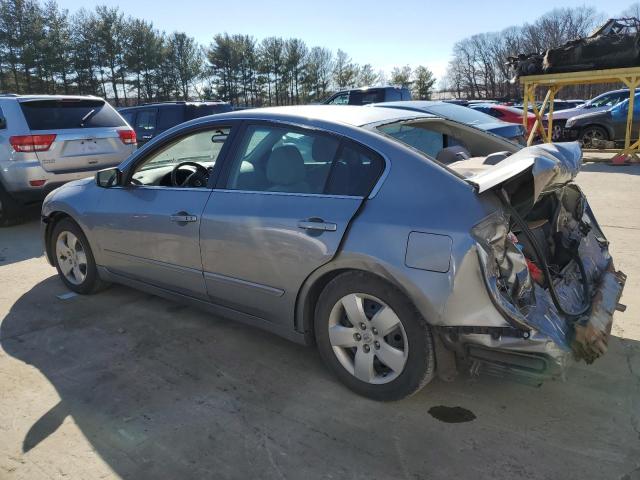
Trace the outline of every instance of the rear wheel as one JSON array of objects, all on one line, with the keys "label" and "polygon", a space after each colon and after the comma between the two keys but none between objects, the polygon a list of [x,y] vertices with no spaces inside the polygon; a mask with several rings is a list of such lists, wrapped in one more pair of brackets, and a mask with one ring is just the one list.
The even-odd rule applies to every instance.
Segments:
[{"label": "rear wheel", "polygon": [[71,290],[81,294],[89,294],[97,291],[104,287],[105,283],[101,281],[98,275],[96,264],[88,240],[78,225],[69,218],[65,218],[54,226],[50,240],[56,268],[63,283]]},{"label": "rear wheel", "polygon": [[563,128],[562,124],[554,123],[552,127],[552,141],[554,142],[558,142],[562,140],[563,134]]},{"label": "rear wheel", "polygon": [[406,297],[397,289],[383,280],[362,272],[348,272],[338,276],[326,286],[318,301],[314,324],[316,339],[321,356],[342,382],[357,393],[376,400],[388,401],[402,399],[418,391],[433,378],[435,364],[433,343],[430,328]]},{"label": "rear wheel", "polygon": [[579,138],[580,142],[584,148],[595,148],[599,146],[598,143],[601,141],[605,141],[609,139],[606,130],[601,127],[595,126],[586,126],[582,131]]}]

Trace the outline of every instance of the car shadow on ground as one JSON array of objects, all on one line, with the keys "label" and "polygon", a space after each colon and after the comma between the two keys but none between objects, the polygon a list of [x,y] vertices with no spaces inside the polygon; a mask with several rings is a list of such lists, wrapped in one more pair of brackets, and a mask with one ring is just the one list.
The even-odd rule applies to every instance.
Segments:
[{"label": "car shadow on ground", "polygon": [[[35,420],[22,439],[22,453],[37,449],[69,416],[112,470],[124,479],[194,478],[523,478],[556,478],[558,463],[540,462],[540,458],[562,458],[563,478],[619,478],[638,466],[640,426],[638,422],[638,342],[612,338],[611,353],[591,368],[578,367],[569,382],[549,382],[538,388],[497,379],[461,377],[452,383],[435,381],[409,400],[386,404],[366,400],[345,389],[326,371],[314,349],[288,342],[269,333],[234,323],[146,294],[115,286],[99,294],[60,300],[55,296],[66,291],[57,277],[49,277],[17,300],[0,324],[0,343],[5,354],[37,368],[56,389],[60,401]],[[473,412],[474,421],[458,424],[446,424],[428,415],[431,406],[463,407]]]},{"label": "car shadow on ground", "polygon": [[25,260],[39,257],[43,255],[43,247],[40,232],[40,209],[30,209],[21,219],[19,224],[8,227],[4,227],[0,228],[0,267]]}]

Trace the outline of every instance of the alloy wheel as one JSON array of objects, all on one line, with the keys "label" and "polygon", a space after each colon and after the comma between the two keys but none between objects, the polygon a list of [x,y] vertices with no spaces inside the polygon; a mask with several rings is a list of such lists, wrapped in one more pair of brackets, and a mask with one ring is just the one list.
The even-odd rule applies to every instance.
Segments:
[{"label": "alloy wheel", "polygon": [[60,270],[66,279],[73,285],[79,285],[83,283],[87,276],[87,257],[83,245],[74,234],[66,230],[59,233],[56,243],[56,257]]},{"label": "alloy wheel", "polygon": [[334,353],[344,368],[361,381],[373,384],[381,384],[390,382],[397,378],[403,371],[407,360],[409,349],[406,333],[401,321],[392,308],[374,296],[360,293],[352,293],[343,297],[334,305],[329,318],[329,339]]},{"label": "alloy wheel", "polygon": [[581,140],[582,146],[586,148],[594,146],[594,142],[604,141],[605,139],[604,135],[600,130],[592,129],[588,129],[584,131]]}]

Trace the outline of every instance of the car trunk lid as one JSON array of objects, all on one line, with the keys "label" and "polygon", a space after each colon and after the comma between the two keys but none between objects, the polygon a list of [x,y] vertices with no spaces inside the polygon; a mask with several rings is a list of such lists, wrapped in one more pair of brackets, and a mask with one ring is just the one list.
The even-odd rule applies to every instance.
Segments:
[{"label": "car trunk lid", "polygon": [[[573,180],[579,171],[582,163],[582,152],[577,142],[569,143],[542,144],[524,148],[494,163],[495,156],[477,157],[453,163],[449,167],[460,174],[481,193],[492,190],[496,191],[504,188],[511,193],[519,192],[516,196],[518,203],[514,205],[522,216],[526,216],[527,212],[543,194],[559,189]],[[529,188],[521,188],[526,184]]]},{"label": "car trunk lid", "polygon": [[[35,152],[43,168],[47,171],[61,173],[68,171],[93,170],[119,164],[133,151],[132,146],[124,144],[115,128],[96,128],[88,129],[57,131],[55,139],[50,148],[45,151]],[[50,131],[43,131],[38,133],[47,133]]]}]

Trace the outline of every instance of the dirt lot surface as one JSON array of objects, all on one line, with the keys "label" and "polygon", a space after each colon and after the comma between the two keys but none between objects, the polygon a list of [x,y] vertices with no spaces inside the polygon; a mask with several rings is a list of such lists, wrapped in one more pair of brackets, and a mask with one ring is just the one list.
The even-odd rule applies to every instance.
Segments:
[{"label": "dirt lot surface", "polygon": [[[629,306],[625,314],[617,313],[609,353],[591,366],[577,365],[570,370],[567,381],[550,381],[538,388],[491,377],[470,378],[464,375],[452,383],[434,382],[409,400],[390,404],[372,402],[352,394],[330,376],[314,349],[299,346],[269,334],[119,286],[90,297],[57,298],[67,292],[41,254],[38,221],[0,231],[0,479],[189,479],[193,478],[356,479],[639,479],[640,470],[640,167],[610,167],[603,164],[587,164],[578,178],[610,240],[617,266],[630,276],[622,302]],[[446,423],[429,414],[431,407],[463,407],[462,423]]]}]

